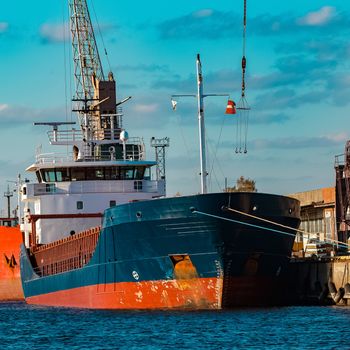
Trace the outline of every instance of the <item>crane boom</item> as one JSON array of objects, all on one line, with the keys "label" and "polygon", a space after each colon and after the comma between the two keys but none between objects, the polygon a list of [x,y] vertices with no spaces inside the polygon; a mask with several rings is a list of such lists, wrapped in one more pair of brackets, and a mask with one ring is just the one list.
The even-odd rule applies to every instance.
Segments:
[{"label": "crane boom", "polygon": [[[112,144],[118,139],[121,131],[121,114],[117,114],[116,91],[116,84],[112,73],[110,72],[107,80],[105,80],[94,32],[88,7],[87,0],[68,0],[70,12],[70,24],[73,54],[75,83],[76,88],[73,100],[77,102],[77,108],[74,110],[78,112],[81,129],[83,132],[83,139],[88,150],[85,152],[91,155],[95,152],[99,152],[98,147],[93,149],[92,145],[98,141],[111,140]],[[102,149],[108,146],[101,146]]]},{"label": "crane boom", "polygon": [[72,43],[74,66],[74,70],[76,89],[76,99],[86,103],[94,99],[94,90],[93,79],[104,81],[104,75],[98,50],[94,33],[88,8],[86,0],[69,0],[70,16],[70,26],[72,39]]}]

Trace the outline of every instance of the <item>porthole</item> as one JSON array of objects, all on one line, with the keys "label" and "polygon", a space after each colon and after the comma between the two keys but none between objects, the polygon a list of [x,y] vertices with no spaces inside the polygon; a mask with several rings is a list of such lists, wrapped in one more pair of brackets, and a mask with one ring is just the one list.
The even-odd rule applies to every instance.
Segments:
[{"label": "porthole", "polygon": [[137,213],[136,211],[136,216],[138,219],[142,217],[142,214],[139,210]]},{"label": "porthole", "polygon": [[258,207],[258,206],[255,205],[255,207],[254,205],[252,210],[254,211],[257,211]]},{"label": "porthole", "polygon": [[139,275],[137,271],[132,271],[132,275],[135,280],[139,280]]}]

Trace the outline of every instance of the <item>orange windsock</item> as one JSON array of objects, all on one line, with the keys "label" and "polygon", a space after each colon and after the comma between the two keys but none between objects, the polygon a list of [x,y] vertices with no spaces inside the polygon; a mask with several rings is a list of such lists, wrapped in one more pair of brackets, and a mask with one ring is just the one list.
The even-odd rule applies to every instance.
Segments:
[{"label": "orange windsock", "polygon": [[235,102],[232,100],[228,100],[228,101],[225,114],[236,114],[236,110],[235,106],[236,106]]}]

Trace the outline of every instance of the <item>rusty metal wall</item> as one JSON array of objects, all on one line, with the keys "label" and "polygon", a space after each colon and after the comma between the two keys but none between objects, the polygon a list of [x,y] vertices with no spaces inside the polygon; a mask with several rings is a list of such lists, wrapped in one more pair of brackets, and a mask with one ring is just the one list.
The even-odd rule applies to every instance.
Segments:
[{"label": "rusty metal wall", "polygon": [[78,234],[65,238],[49,244],[37,247],[32,256],[32,259],[35,265],[35,272],[42,276],[50,275],[72,270],[73,269],[80,268],[88,263],[92,256],[96,246],[100,232],[100,227],[96,227],[82,232]]}]

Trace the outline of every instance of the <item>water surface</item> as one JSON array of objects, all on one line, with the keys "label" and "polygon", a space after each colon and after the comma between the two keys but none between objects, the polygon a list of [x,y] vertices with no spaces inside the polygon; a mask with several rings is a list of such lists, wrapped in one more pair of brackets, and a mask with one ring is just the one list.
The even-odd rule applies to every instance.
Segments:
[{"label": "water surface", "polygon": [[292,307],[261,309],[243,309],[223,311],[117,311],[70,309],[27,306],[23,303],[0,303],[0,349],[119,349],[276,349],[350,349],[350,308],[340,307]]}]

